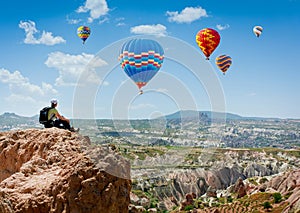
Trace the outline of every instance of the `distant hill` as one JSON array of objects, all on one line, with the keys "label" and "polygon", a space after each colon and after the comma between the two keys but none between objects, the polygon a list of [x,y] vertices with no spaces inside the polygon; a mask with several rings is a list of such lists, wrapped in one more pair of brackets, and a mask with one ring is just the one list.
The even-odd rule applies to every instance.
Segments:
[{"label": "distant hill", "polygon": [[201,119],[205,118],[211,120],[211,119],[222,120],[268,120],[280,120],[279,118],[275,118],[255,117],[244,117],[236,114],[230,113],[219,112],[207,111],[184,110],[183,110],[182,111],[178,111],[176,112],[165,116],[165,119],[169,120],[180,119],[193,119],[191,118],[197,119]]},{"label": "distant hill", "polygon": [[[241,116],[237,114],[220,112],[206,111],[186,110],[182,110],[167,115],[155,118],[156,119],[177,120],[183,120],[181,119],[190,120],[198,119],[203,120],[209,120],[213,119],[218,120],[273,120],[282,120],[278,118],[255,117],[247,117]],[[21,116],[14,113],[6,112],[4,114],[0,115],[0,125],[22,124],[38,124],[38,115],[30,116],[32,117]],[[110,120],[108,119],[96,119],[99,120]]]},{"label": "distant hill", "polygon": [[14,113],[6,112],[4,114],[0,115],[0,125],[2,126],[6,125],[9,126],[14,125],[12,126],[19,125],[34,125],[38,123],[38,117],[37,115],[30,117],[21,116]]}]

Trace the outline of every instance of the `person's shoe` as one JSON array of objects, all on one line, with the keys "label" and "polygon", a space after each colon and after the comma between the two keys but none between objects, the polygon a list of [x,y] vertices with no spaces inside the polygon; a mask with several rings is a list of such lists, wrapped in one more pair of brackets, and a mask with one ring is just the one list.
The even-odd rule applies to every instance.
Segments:
[{"label": "person's shoe", "polygon": [[79,132],[79,128],[75,129],[76,128],[72,127],[70,129],[71,132]]}]

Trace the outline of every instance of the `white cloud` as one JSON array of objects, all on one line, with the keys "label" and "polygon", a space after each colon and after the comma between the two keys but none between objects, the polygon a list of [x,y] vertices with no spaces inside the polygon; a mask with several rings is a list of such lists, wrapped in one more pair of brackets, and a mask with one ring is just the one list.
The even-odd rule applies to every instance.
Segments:
[{"label": "white cloud", "polygon": [[86,0],[84,6],[80,6],[77,10],[78,13],[85,13],[89,12],[90,17],[88,18],[88,22],[93,22],[93,20],[98,19],[102,16],[104,16],[108,13],[109,9],[106,0]]},{"label": "white cloud", "polygon": [[222,30],[228,29],[230,26],[228,24],[224,25],[217,24],[216,28],[217,26],[217,29]]},{"label": "white cloud", "polygon": [[98,23],[101,24],[107,22],[109,22],[109,19],[107,17],[103,17],[105,18],[100,19]]},{"label": "white cloud", "polygon": [[77,24],[81,22],[83,20],[79,19],[70,19],[67,15],[67,22],[70,24]]},{"label": "white cloud", "polygon": [[173,12],[168,11],[167,10],[166,15],[169,16],[168,20],[169,22],[184,23],[190,23],[203,17],[208,17],[206,10],[200,7],[187,7],[180,12],[177,11]]},{"label": "white cloud", "polygon": [[118,17],[120,18],[116,18],[115,21],[117,23],[116,26],[118,27],[125,26],[126,25],[124,21],[125,21],[125,18],[123,17]]},{"label": "white cloud", "polygon": [[254,96],[258,95],[254,92],[250,92],[252,93],[247,94],[247,96]]},{"label": "white cloud", "polygon": [[138,105],[134,105],[130,106],[131,111],[132,110],[135,110],[149,108],[156,108],[154,105],[150,104],[136,104]]},{"label": "white cloud", "polygon": [[58,93],[51,85],[44,82],[43,81],[41,86],[40,86],[30,83],[29,79],[25,77],[18,71],[11,72],[8,70],[2,68],[1,70],[0,68],[0,82],[5,83],[3,84],[8,84],[11,95],[6,99],[12,102],[16,101],[17,102],[21,100],[23,101],[25,100],[33,100],[37,101],[41,99],[42,98],[49,98],[49,97],[57,94]]},{"label": "white cloud", "polygon": [[155,91],[162,93],[168,93],[169,91],[165,88],[159,88]]},{"label": "white cloud", "polygon": [[[75,86],[81,74],[88,69],[89,73],[85,80],[90,83],[97,83],[101,82],[101,81],[94,71],[96,68],[108,64],[100,58],[95,58],[95,55],[83,53],[79,55],[73,55],[67,54],[60,52],[53,52],[48,55],[48,60],[44,63],[49,67],[56,68],[59,72],[59,76],[56,80],[56,86]],[[89,63],[93,58],[93,63],[89,65]]]},{"label": "white cloud", "polygon": [[120,22],[115,25],[118,27],[125,26],[126,24],[124,22]]},{"label": "white cloud", "polygon": [[35,23],[36,22],[30,21],[26,22],[20,21],[19,26],[20,28],[25,30],[26,36],[25,40],[24,38],[24,43],[29,44],[36,44],[53,45],[66,42],[62,37],[58,36],[54,37],[52,34],[52,32],[47,32],[43,31],[41,37],[36,39],[35,34],[39,32],[36,28]]},{"label": "white cloud", "polygon": [[154,34],[160,36],[165,36],[167,35],[166,28],[165,26],[160,24],[155,24],[157,25],[141,25],[133,27],[130,30],[131,33],[138,34]]}]

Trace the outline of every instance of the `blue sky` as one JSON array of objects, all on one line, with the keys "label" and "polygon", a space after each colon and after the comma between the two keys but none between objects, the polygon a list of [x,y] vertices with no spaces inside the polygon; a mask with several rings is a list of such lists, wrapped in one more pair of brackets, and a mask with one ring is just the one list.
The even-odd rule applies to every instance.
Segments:
[{"label": "blue sky", "polygon": [[[218,110],[234,113],[244,116],[258,116],[288,118],[300,118],[300,83],[300,75],[298,63],[300,52],[300,12],[300,0],[230,1],[213,0],[199,1],[194,0],[178,1],[165,0],[139,1],[72,0],[16,1],[3,1],[0,11],[2,30],[0,70],[0,113],[11,112],[27,116],[34,115],[54,97],[59,100],[59,111],[68,117],[87,117],[108,118],[115,117],[148,118],[177,111],[181,109]],[[162,42],[165,49],[165,61],[160,71],[144,88],[145,93],[141,96],[137,95],[138,90],[118,65],[117,54],[122,41],[134,36],[141,37],[154,34],[153,38]],[[207,62],[195,41],[195,36],[198,31],[206,27],[215,28],[219,33],[222,40]],[[233,62],[225,76],[219,71],[214,62],[216,57],[225,53],[232,57]],[[91,28],[91,34],[84,45],[77,36],[76,29],[83,24]],[[189,68],[187,63],[195,63],[206,75],[200,74],[200,80]],[[251,29],[256,25],[261,25],[264,29],[262,35],[257,39]],[[83,78],[86,67],[92,67],[92,73],[87,78]],[[180,56],[179,44],[187,46],[187,51]],[[111,69],[103,71],[103,66],[111,59]],[[220,102],[216,101],[218,95],[222,95]],[[199,58],[191,53],[196,50]],[[174,42],[169,43],[165,40],[169,38]],[[84,84],[84,90],[80,88],[80,83]]]}]

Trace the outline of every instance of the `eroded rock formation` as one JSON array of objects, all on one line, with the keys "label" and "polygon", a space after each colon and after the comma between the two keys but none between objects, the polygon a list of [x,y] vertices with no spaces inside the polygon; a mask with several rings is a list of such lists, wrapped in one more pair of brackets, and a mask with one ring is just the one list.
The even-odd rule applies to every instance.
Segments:
[{"label": "eroded rock formation", "polygon": [[79,213],[87,212],[91,213],[108,212],[127,213],[130,200],[129,196],[131,188],[130,171],[130,166],[128,162],[112,150],[91,146],[88,139],[76,133],[72,133],[68,131],[55,128],[41,130],[33,129],[4,132],[0,133],[0,213],[20,212],[24,213],[75,212]]}]

